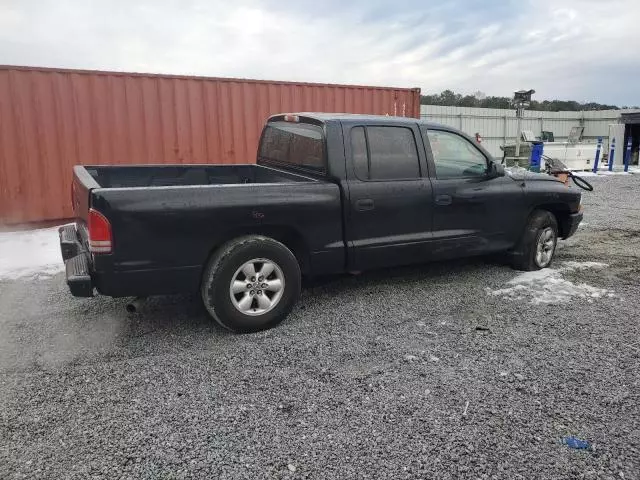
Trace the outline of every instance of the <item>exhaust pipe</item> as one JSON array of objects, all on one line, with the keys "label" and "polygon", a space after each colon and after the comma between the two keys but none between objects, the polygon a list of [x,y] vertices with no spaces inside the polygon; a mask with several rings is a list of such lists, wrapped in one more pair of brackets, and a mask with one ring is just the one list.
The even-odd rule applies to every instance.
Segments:
[{"label": "exhaust pipe", "polygon": [[126,311],[131,314],[138,313],[141,311],[143,306],[146,301],[146,297],[136,297],[136,298],[126,304]]}]

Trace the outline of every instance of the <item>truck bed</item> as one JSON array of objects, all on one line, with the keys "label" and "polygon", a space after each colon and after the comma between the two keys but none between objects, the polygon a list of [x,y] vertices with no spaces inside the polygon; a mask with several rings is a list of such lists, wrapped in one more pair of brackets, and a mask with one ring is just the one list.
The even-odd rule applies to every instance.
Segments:
[{"label": "truck bed", "polygon": [[322,177],[312,178],[261,165],[152,165],[148,166],[80,166],[74,167],[73,203],[82,243],[87,246],[87,221],[90,208],[97,210],[109,221],[113,240],[113,253],[89,257],[94,286],[102,293],[113,296],[129,296],[197,291],[203,268],[214,249],[228,240],[244,234],[255,233],[291,240],[307,253],[300,259],[302,271],[308,268],[319,273],[340,271],[345,262],[345,245],[343,239],[341,193],[338,185]]},{"label": "truck bed", "polygon": [[89,166],[85,167],[86,172],[92,177],[100,188],[162,187],[173,186],[193,186],[243,184],[258,184],[304,182],[312,182],[312,179],[302,176],[259,165],[187,165],[181,166],[149,165],[143,166],[138,165],[134,166]]}]

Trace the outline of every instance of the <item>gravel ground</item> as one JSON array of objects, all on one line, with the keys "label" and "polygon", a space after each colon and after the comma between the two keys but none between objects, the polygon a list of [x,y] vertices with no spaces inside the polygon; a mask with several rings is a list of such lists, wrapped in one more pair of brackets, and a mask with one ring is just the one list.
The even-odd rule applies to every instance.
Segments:
[{"label": "gravel ground", "polygon": [[[255,335],[235,336],[215,327],[194,297],[162,297],[150,300],[143,315],[131,317],[124,312],[125,300],[71,298],[60,274],[48,280],[0,282],[0,478],[234,478],[460,478],[551,479],[640,478],[640,283],[640,175],[590,179],[597,190],[585,196],[585,226],[558,251],[557,267],[574,262],[602,262],[609,266],[560,269],[563,282],[580,287],[586,285],[612,293],[598,298],[568,297],[559,304],[539,303],[531,294],[517,301],[491,294],[519,275],[505,265],[482,259],[389,270],[331,281],[306,289],[297,310],[279,328]],[[591,442],[591,450],[569,449],[561,440],[569,434]]]}]

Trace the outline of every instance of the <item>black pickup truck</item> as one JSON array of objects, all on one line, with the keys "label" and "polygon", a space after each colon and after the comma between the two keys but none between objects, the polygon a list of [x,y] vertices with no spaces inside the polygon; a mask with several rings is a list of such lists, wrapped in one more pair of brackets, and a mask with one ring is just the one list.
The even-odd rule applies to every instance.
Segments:
[{"label": "black pickup truck", "polygon": [[504,252],[519,270],[536,270],[550,265],[558,238],[567,238],[575,232],[582,218],[580,193],[547,174],[507,172],[473,139],[450,127],[422,122],[417,119],[339,114],[301,113],[271,116],[262,132],[256,164],[230,165],[76,166],[74,170],[72,197],[77,222],[60,228],[61,251],[66,264],[66,279],[73,296],[88,297],[95,291],[113,297],[199,292],[209,313],[220,325],[236,332],[256,331],[273,326],[287,316],[299,297],[302,277],[351,272],[458,257]]}]

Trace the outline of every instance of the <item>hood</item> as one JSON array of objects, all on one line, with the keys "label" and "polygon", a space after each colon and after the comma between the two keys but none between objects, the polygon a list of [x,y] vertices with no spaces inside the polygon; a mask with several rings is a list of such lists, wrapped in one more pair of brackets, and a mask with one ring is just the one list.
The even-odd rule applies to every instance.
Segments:
[{"label": "hood", "polygon": [[521,167],[516,166],[504,168],[506,175],[517,181],[523,181],[527,182],[534,181],[547,181],[558,182],[562,183],[559,179],[554,176],[544,173],[533,172]]}]

